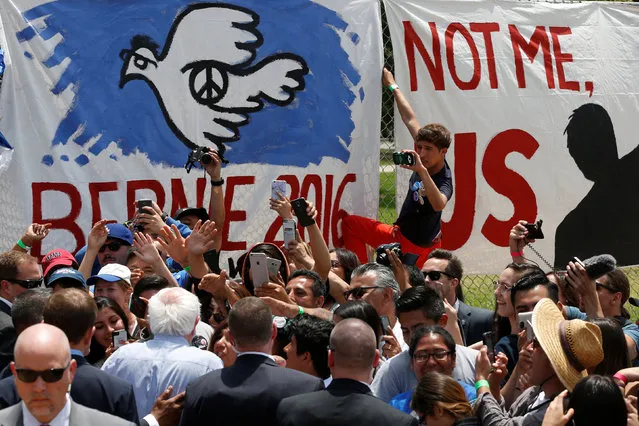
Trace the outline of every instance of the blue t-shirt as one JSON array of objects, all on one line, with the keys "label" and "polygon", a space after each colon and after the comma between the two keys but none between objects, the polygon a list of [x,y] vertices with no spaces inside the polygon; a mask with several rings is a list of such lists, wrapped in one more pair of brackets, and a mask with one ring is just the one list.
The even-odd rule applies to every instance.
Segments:
[{"label": "blue t-shirt", "polygon": [[[391,406],[407,414],[411,414],[413,410],[410,407],[412,397],[414,390],[410,390],[394,397],[389,403]],[[466,383],[458,381],[464,390],[468,402],[472,404],[477,397],[476,390],[474,387]]]},{"label": "blue t-shirt", "polygon": [[[395,224],[399,226],[402,235],[414,244],[423,247],[429,245],[439,233],[441,229],[441,211],[436,212],[425,195],[420,195],[420,190],[424,188],[419,175],[414,171],[409,182],[408,192],[403,204],[400,212]],[[443,168],[437,173],[431,176],[439,191],[443,194],[450,200],[453,194],[452,173],[446,161]]]},{"label": "blue t-shirt", "polygon": [[504,336],[499,340],[495,346],[495,354],[502,353],[508,357],[508,361],[507,366],[508,371],[503,383],[504,384],[506,383],[515,367],[518,361],[519,352],[518,345],[518,334],[510,334],[505,336]]},{"label": "blue t-shirt", "polygon": [[190,281],[190,277],[187,271],[183,270],[180,270],[180,271],[173,273],[173,276],[177,282],[180,287],[186,289],[190,291],[189,285]]}]

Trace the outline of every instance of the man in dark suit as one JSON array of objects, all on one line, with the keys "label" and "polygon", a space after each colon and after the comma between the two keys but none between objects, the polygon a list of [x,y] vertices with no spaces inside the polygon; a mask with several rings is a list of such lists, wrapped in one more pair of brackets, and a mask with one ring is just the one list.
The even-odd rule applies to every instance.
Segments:
[{"label": "man in dark suit", "polygon": [[[132,422],[138,423],[138,415],[132,387],[129,383],[108,374],[90,365],[83,356],[88,353],[94,329],[94,324],[97,313],[97,307],[88,292],[77,289],[65,289],[54,294],[50,297],[44,309],[43,317],[45,322],[61,329],[66,335],[70,343],[71,355],[77,366],[73,383],[70,394],[72,399],[77,403],[93,409],[111,414]],[[5,380],[0,381],[0,404],[2,408],[16,404],[19,400],[13,375]]]},{"label": "man in dark suit", "polygon": [[68,390],[73,381],[77,368],[77,363],[71,356],[68,339],[60,329],[48,324],[36,324],[23,331],[18,337],[15,348],[15,361],[10,364],[17,390],[22,402],[0,411],[0,426],[22,426],[26,424],[62,424],[71,426],[98,425],[130,426],[135,424],[113,416],[85,407],[73,401],[68,394]]},{"label": "man in dark suit", "polygon": [[230,311],[228,320],[230,339],[238,354],[237,360],[232,366],[211,372],[190,383],[186,390],[186,398],[180,424],[184,426],[191,426],[216,424],[229,426],[254,425],[266,426],[275,424],[275,413],[278,403],[285,397],[319,390],[324,388],[322,380],[299,371],[278,367],[270,356],[273,343],[277,335],[277,328],[273,323],[271,310],[265,302],[255,297],[247,297],[239,300]]},{"label": "man in dark suit", "polygon": [[17,337],[22,331],[30,326],[42,322],[44,308],[51,293],[50,290],[43,288],[35,288],[24,291],[13,300],[11,311],[11,316],[13,327],[8,327],[0,330],[0,378],[4,379],[11,376],[9,365],[13,358],[13,351]]},{"label": "man in dark suit", "polygon": [[493,321],[493,311],[468,305],[463,302],[463,293],[461,285],[463,270],[461,260],[451,252],[443,249],[436,249],[430,253],[422,268],[427,285],[437,291],[443,299],[457,311],[457,318],[464,345],[470,345],[482,341],[483,333],[491,330]]},{"label": "man in dark suit", "polygon": [[358,319],[346,319],[339,322],[331,333],[328,360],[333,379],[326,390],[286,398],[279,404],[276,415],[278,425],[283,426],[305,425],[312,426],[355,426],[360,425],[417,426],[417,420],[374,397],[368,385],[371,381],[373,368],[379,363],[379,352],[376,347],[375,334],[370,326]]},{"label": "man in dark suit", "polygon": [[42,275],[36,259],[26,253],[15,251],[0,253],[0,330],[7,327],[13,327],[11,316],[11,307],[16,297],[30,288],[35,288],[40,286],[42,282]]}]

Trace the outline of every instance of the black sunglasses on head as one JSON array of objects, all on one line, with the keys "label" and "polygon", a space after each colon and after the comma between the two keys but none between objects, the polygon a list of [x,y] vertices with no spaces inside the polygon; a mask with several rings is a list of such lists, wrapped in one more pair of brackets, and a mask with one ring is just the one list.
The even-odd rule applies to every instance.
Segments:
[{"label": "black sunglasses on head", "polygon": [[111,251],[116,251],[120,249],[124,244],[122,242],[118,241],[112,241],[109,243],[105,244],[99,248],[99,253],[103,253],[107,248]]},{"label": "black sunglasses on head", "polygon": [[440,279],[442,274],[450,278],[457,278],[445,272],[439,271],[422,271],[424,278],[428,278],[432,281],[436,281]]},{"label": "black sunglasses on head", "polygon": [[43,282],[43,278],[42,277],[38,279],[27,280],[7,279],[5,280],[16,284],[17,284],[26,289],[31,289],[36,288],[41,286]]},{"label": "black sunglasses on head", "polygon": [[384,288],[381,286],[364,286],[360,287],[354,288],[344,292],[344,297],[347,299],[352,295],[354,299],[361,299],[367,292],[367,290],[382,288]]},{"label": "black sunglasses on head", "polygon": [[16,369],[16,373],[19,380],[26,383],[32,383],[36,381],[38,377],[42,377],[43,381],[47,383],[51,383],[58,382],[62,378],[64,373],[70,365],[68,363],[67,366],[63,368],[44,370],[45,371],[40,371],[28,369]]}]

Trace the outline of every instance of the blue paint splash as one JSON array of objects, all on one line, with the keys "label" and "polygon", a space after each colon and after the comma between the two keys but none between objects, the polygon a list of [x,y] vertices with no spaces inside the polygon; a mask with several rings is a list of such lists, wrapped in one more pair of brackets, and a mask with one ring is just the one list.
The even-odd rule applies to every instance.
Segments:
[{"label": "blue paint splash", "polygon": [[[170,130],[163,117],[157,101],[148,85],[142,81],[129,82],[122,90],[118,86],[122,62],[118,55],[121,50],[129,48],[131,37],[145,33],[162,46],[176,14],[193,1],[179,0],[57,0],[28,10],[23,15],[27,22],[44,18],[46,28],[38,33],[31,25],[15,35],[21,41],[28,41],[38,36],[48,40],[60,32],[64,38],[44,62],[45,67],[53,68],[69,56],[71,63],[51,89],[54,94],[60,94],[73,83],[77,98],[58,127],[51,145],[64,144],[83,125],[85,130],[73,141],[83,147],[92,137],[102,136],[88,151],[94,155],[99,154],[114,140],[126,156],[138,151],[146,153],[152,162],[182,167],[189,151]],[[309,0],[279,0],[275,2],[260,0],[239,0],[231,3],[254,10],[260,17],[259,29],[265,42],[258,50],[255,62],[275,53],[288,52],[303,56],[309,67],[305,91],[296,93],[295,101],[285,108],[267,104],[263,110],[250,115],[250,123],[240,128],[240,140],[228,144],[227,158],[235,164],[254,163],[305,166],[319,163],[325,155],[348,162],[350,152],[339,142],[340,138],[349,146],[354,126],[349,108],[357,98],[351,89],[360,82],[360,76],[341,46],[340,33],[346,33],[353,44],[359,43],[359,35],[347,31],[347,24],[335,12]],[[74,160],[81,165],[87,164],[91,158],[82,155]],[[51,166],[54,162],[53,156],[45,155],[41,163]],[[118,157],[109,156],[114,162]]]}]

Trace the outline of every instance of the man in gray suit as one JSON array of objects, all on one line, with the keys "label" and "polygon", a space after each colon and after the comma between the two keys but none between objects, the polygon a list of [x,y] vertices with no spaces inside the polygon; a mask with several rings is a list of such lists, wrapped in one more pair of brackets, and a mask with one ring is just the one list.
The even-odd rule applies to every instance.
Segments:
[{"label": "man in gray suit", "polygon": [[13,327],[11,316],[11,308],[14,301],[17,296],[29,289],[39,287],[42,283],[42,274],[36,258],[24,253],[16,251],[11,251],[0,253],[0,330],[9,327]]},{"label": "man in gray suit", "polygon": [[48,324],[37,324],[26,329],[18,337],[14,351],[15,362],[11,362],[11,370],[14,377],[17,390],[22,402],[0,411],[0,426],[50,425],[54,422],[66,426],[97,425],[131,426],[135,424],[111,415],[87,408],[72,401],[68,394],[77,366],[76,361],[71,358],[69,342],[65,334],[58,328]]}]

